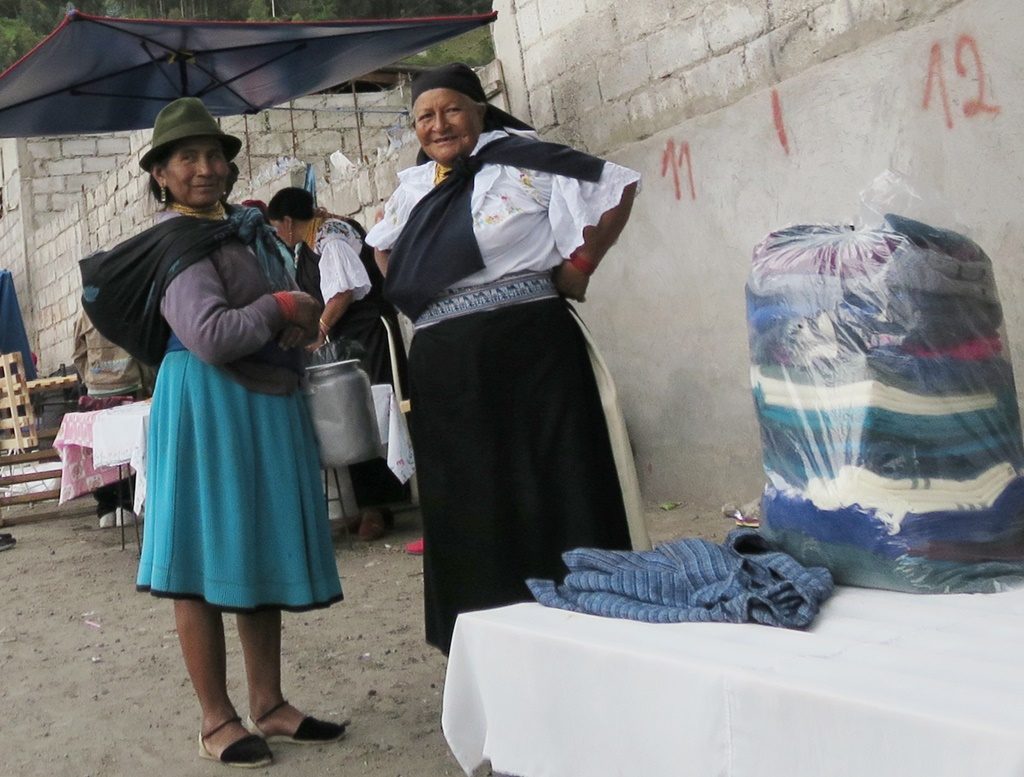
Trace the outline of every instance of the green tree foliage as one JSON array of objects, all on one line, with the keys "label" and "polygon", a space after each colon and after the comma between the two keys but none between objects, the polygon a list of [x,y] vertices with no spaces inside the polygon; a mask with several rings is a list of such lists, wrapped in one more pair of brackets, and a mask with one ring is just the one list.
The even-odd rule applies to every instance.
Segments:
[{"label": "green tree foliage", "polygon": [[[491,9],[491,0],[78,0],[72,5],[84,13],[124,18],[266,20],[273,18],[285,20],[308,20],[375,18],[406,18],[420,16],[455,15],[483,13]],[[65,15],[70,4],[65,0],[0,0],[0,69],[6,68],[53,30]],[[475,42],[471,48],[475,51],[478,46]],[[472,52],[465,59],[474,59]]]}]

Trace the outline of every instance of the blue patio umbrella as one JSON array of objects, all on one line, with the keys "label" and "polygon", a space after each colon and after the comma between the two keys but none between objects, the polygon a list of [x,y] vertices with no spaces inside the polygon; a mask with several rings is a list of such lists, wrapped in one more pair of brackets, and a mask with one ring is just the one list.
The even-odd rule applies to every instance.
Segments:
[{"label": "blue patio umbrella", "polygon": [[36,369],[32,361],[30,348],[11,272],[7,270],[0,270],[0,353],[22,352],[26,380],[34,380],[37,376]]},{"label": "blue patio umbrella", "polygon": [[152,127],[157,113],[167,102],[182,96],[198,96],[214,116],[250,114],[353,79],[494,20],[497,12],[472,16],[312,22],[262,22],[139,20],[93,16],[73,9],[47,38],[0,75],[0,138],[111,132]]}]

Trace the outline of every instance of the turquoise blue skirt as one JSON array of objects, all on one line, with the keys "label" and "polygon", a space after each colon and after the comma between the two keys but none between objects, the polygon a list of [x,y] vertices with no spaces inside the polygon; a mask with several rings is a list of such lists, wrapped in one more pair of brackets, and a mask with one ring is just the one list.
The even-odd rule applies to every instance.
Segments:
[{"label": "turquoise blue skirt", "polygon": [[251,392],[187,351],[173,351],[164,358],[159,371],[149,425],[145,532],[136,588],[163,597],[201,600],[228,611],[250,611],[270,608],[297,611],[325,607],[343,598],[329,529],[314,432],[303,397],[297,392],[289,396],[273,396]]}]

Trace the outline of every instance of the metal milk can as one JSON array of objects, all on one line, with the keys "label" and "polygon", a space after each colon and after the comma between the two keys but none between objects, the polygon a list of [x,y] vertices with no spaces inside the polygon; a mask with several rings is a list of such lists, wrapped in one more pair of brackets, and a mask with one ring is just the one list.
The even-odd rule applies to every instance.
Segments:
[{"label": "metal milk can", "polygon": [[370,381],[366,372],[361,368],[359,360],[354,359],[306,367],[307,386],[306,391],[312,419],[319,443],[322,468],[340,467],[369,460],[384,455],[384,449],[377,424]]}]

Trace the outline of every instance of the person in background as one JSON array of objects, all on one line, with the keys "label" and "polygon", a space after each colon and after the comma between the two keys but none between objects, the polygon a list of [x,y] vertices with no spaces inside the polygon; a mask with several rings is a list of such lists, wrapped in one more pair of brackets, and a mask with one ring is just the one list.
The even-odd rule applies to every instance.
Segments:
[{"label": "person in background", "polygon": [[[88,394],[78,401],[82,411],[98,410],[150,397],[155,377],[154,371],[133,357],[126,351],[108,340],[96,330],[86,313],[82,311],[75,325],[73,361]],[[118,526],[135,519],[131,496],[132,490],[123,483],[112,483],[93,491],[97,504],[97,512],[100,529]],[[129,478],[134,482],[134,474]]]},{"label": "person in background", "polygon": [[[222,205],[231,159],[239,152],[242,141],[223,132],[198,97],[169,102],[157,116],[151,147],[139,162],[150,175],[150,191],[161,205],[156,225],[83,265],[83,304],[105,336],[160,364],[149,425],[147,519],[136,589],[171,600],[184,662],[200,705],[199,756],[236,767],[262,767],[273,761],[269,743],[320,745],[341,739],[347,726],[306,716],[284,698],[281,681],[282,610],[301,612],[332,605],[343,598],[323,497],[313,426],[300,390],[304,346],[317,339],[320,303],[296,288],[288,270],[289,256],[256,210]],[[228,693],[224,613],[235,613],[247,681],[249,715],[243,723]],[[138,298],[137,269],[153,273],[139,310],[124,300]]]},{"label": "person in background", "polygon": [[[388,320],[397,336],[400,331],[395,310],[382,296],[383,278],[370,248],[364,244],[365,230],[356,220],[319,213],[315,208],[312,194],[300,188],[288,187],[277,192],[267,205],[267,218],[284,243],[296,253],[296,281],[300,288],[324,303],[319,336],[311,348],[319,348],[329,339],[348,338],[361,344],[367,353],[362,361],[372,384],[394,384],[405,379],[406,355],[400,341],[395,350],[400,375],[393,375],[386,327],[381,318]],[[388,468],[383,457],[349,466],[356,501],[361,510],[357,520],[348,525],[364,540],[379,539],[393,524],[393,516],[387,504],[408,499],[408,492]]]},{"label": "person in background", "polygon": [[416,458],[424,532],[424,591],[427,640],[447,654],[458,613],[531,599],[525,579],[562,577],[562,552],[577,547],[629,549],[630,535],[610,438],[583,332],[568,300],[583,301],[591,277],[627,222],[639,176],[636,172],[568,148],[541,142],[526,124],[488,104],[478,76],[466,65],[452,64],[421,73],[412,84],[412,121],[421,149],[421,165],[399,172],[399,185],[367,238],[386,273],[385,296],[415,323],[409,359],[412,442]]},{"label": "person in background", "polygon": [[267,218],[267,204],[261,200],[257,199],[248,199],[241,201],[240,205],[244,207],[254,208],[258,210],[265,219]]}]

